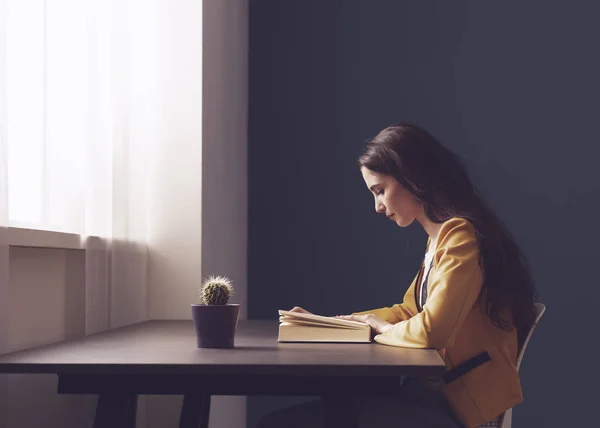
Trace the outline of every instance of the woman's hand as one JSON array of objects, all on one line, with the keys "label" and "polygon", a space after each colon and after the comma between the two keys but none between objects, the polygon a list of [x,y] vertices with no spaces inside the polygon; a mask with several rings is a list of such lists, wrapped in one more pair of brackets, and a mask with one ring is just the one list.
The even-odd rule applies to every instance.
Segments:
[{"label": "woman's hand", "polygon": [[368,314],[364,315],[339,315],[335,317],[337,318],[354,321],[362,322],[368,324],[371,328],[373,334],[382,334],[389,330],[393,325],[379,318],[373,314]]},{"label": "woman's hand", "polygon": [[290,312],[294,312],[310,314],[312,313],[306,310],[301,307],[297,306],[294,307],[294,308],[289,311]]}]

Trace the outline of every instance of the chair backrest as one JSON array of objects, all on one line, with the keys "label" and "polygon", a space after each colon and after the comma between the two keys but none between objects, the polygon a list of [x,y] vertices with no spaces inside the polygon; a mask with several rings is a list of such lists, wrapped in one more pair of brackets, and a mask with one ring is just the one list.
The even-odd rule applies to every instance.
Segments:
[{"label": "chair backrest", "polygon": [[[546,309],[545,305],[541,303],[534,303],[534,310],[535,316],[534,321],[519,352],[518,355],[516,367],[518,371],[519,370],[525,351],[532,334],[540,320]],[[497,421],[497,426],[501,428],[512,428],[512,408],[507,410],[504,414],[499,417]]]},{"label": "chair backrest", "polygon": [[519,352],[516,366],[518,371],[520,367],[522,359],[529,341],[532,335],[534,330],[539,322],[547,307],[543,304],[538,302],[534,304],[534,310],[535,316],[534,321]]}]

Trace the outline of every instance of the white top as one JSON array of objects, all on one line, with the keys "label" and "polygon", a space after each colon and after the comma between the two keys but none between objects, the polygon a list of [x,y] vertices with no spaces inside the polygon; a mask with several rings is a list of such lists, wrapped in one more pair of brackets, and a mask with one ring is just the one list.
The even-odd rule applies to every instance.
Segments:
[{"label": "white top", "polygon": [[433,260],[436,244],[437,239],[431,241],[427,251],[425,255],[424,264],[424,269],[423,274],[421,278],[421,286],[419,296],[419,305],[423,308],[423,292],[425,288],[425,282],[428,276],[429,271]]}]

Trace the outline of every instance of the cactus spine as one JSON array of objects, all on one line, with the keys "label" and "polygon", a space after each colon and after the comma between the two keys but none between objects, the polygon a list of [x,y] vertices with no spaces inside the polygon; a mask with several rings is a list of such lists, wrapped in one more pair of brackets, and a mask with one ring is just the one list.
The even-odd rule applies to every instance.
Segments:
[{"label": "cactus spine", "polygon": [[226,305],[229,299],[233,294],[233,289],[232,282],[229,278],[222,276],[210,276],[204,283],[201,290],[200,295],[201,300],[207,305]]}]

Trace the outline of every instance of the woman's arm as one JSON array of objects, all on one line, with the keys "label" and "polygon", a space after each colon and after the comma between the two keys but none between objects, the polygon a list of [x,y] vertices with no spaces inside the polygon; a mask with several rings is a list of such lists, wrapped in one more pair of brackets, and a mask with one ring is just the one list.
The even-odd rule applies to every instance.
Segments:
[{"label": "woman's arm", "polygon": [[379,343],[401,347],[442,349],[451,346],[454,342],[456,333],[461,326],[468,313],[476,303],[481,290],[483,277],[479,262],[479,252],[474,227],[464,219],[452,219],[445,223],[439,233],[435,256],[436,262],[435,272],[430,273],[429,295],[423,311],[397,323],[383,334],[376,336],[375,340]]}]

